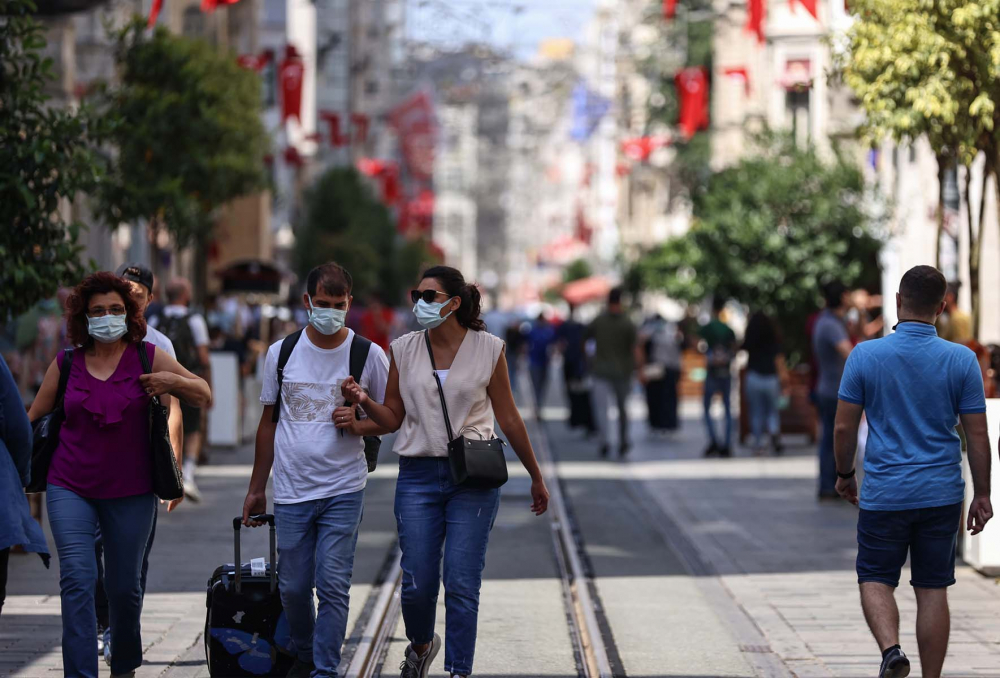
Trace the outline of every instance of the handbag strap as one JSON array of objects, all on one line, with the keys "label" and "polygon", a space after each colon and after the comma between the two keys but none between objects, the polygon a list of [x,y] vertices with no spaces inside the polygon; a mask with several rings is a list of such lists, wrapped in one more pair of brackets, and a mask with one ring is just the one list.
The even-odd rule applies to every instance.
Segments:
[{"label": "handbag strap", "polygon": [[63,351],[60,362],[60,375],[57,390],[57,395],[55,405],[56,408],[62,407],[69,378],[75,349],[69,348]]},{"label": "handbag strap", "polygon": [[[147,341],[141,341],[138,348],[139,352],[139,358],[143,368],[144,374],[150,374],[153,372],[149,361],[147,349]],[[155,405],[159,405],[161,400],[156,396],[151,397],[151,403]]]},{"label": "handbag strap", "polygon": [[448,435],[449,442],[455,439],[444,395],[442,383],[438,374],[434,358],[428,330],[424,330],[425,341],[432,368],[432,372],[436,382],[441,404]]}]

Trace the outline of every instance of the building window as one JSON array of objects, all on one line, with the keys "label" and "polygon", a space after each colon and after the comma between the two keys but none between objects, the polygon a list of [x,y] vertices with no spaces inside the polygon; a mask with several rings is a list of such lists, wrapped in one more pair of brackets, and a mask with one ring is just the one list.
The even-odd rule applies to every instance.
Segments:
[{"label": "building window", "polygon": [[786,94],[786,111],[791,123],[793,139],[797,147],[803,148],[807,146],[811,138],[810,101],[811,90],[803,88],[789,90]]},{"label": "building window", "polygon": [[374,95],[378,93],[379,89],[378,82],[369,80],[365,84],[365,93],[369,95]]},{"label": "building window", "polygon": [[195,5],[185,9],[182,19],[182,34],[187,37],[194,38],[203,38],[205,30],[204,16],[199,6]]}]

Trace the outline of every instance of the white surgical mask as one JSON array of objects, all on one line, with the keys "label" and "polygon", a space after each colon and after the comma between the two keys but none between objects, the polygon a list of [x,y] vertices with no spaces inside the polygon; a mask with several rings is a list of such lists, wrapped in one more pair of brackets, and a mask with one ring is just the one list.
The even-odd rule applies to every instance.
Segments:
[{"label": "white surgical mask", "polygon": [[419,324],[428,329],[432,329],[442,324],[454,311],[449,311],[445,316],[441,316],[440,312],[448,302],[439,302],[429,303],[421,299],[413,306],[413,311]]},{"label": "white surgical mask", "polygon": [[88,332],[94,339],[103,343],[113,343],[121,338],[127,331],[127,321],[125,315],[113,315],[110,314],[95,318],[88,317]]},{"label": "white surgical mask", "polygon": [[310,307],[308,314],[309,323],[320,333],[328,336],[334,334],[344,327],[346,319],[346,310],[342,310],[330,308],[314,308],[311,298],[307,296]]}]

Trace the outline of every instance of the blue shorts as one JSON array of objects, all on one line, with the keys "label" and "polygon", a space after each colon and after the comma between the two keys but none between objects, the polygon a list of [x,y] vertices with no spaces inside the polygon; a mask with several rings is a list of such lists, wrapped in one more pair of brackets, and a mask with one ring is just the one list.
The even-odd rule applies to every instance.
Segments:
[{"label": "blue shorts", "polygon": [[876,582],[898,587],[901,570],[909,552],[911,563],[911,586],[926,589],[944,588],[955,584],[955,569],[956,547],[962,512],[962,503],[945,506],[897,511],[876,511],[861,509],[858,522],[858,544],[857,571],[859,583]]}]

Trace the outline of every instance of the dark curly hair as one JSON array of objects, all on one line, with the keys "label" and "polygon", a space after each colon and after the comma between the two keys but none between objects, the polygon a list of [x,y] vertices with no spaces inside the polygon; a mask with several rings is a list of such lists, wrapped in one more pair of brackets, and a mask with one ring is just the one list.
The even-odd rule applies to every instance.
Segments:
[{"label": "dark curly hair", "polygon": [[476,331],[482,331],[486,330],[486,324],[480,316],[482,300],[481,293],[475,284],[467,283],[461,272],[454,268],[445,266],[435,266],[426,270],[421,277],[421,281],[430,278],[438,281],[446,294],[452,297],[458,297],[461,301],[460,307],[454,313],[460,325],[468,329]]},{"label": "dark curly hair", "polygon": [[87,311],[90,299],[96,294],[118,293],[122,297],[126,310],[127,332],[123,338],[130,343],[137,343],[143,340],[147,331],[145,319],[132,295],[130,283],[110,272],[102,271],[90,275],[74,288],[66,303],[66,318],[68,339],[73,345],[89,348],[95,340],[90,336],[88,329]]}]

